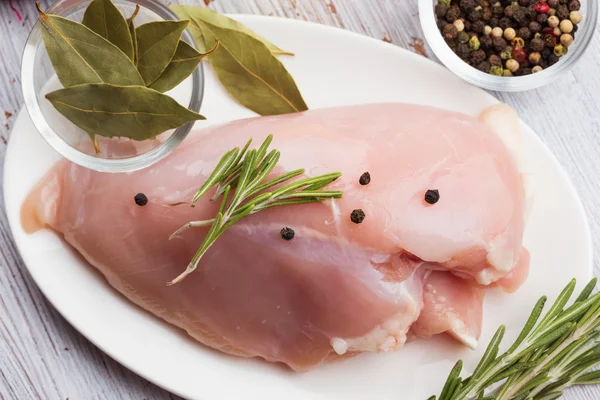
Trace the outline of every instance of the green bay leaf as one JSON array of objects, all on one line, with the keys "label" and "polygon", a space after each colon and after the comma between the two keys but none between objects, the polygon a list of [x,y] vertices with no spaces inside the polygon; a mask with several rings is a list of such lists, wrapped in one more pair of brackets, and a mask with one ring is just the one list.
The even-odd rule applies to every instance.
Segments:
[{"label": "green bay leaf", "polygon": [[147,86],[151,85],[159,77],[169,64],[174,55],[183,32],[188,27],[189,21],[154,21],[142,25],[136,28],[137,50],[138,54],[137,67]]},{"label": "green bay leaf", "polygon": [[134,64],[137,64],[138,53],[137,44],[137,40],[134,22],[134,20],[138,13],[140,9],[140,6],[136,4],[136,7],[131,17],[126,20],[128,28],[130,34],[132,39],[133,51],[133,59]]},{"label": "green bay leaf", "polygon": [[214,69],[216,76],[231,96],[242,105],[261,115],[273,115],[304,111],[308,108],[297,86],[292,77],[283,65],[262,42],[240,31],[222,28],[194,19],[191,24],[200,29],[208,44],[219,42],[218,49],[207,57]]},{"label": "green bay leaf", "polygon": [[202,115],[193,112],[182,106],[170,97],[144,86],[118,86],[107,84],[83,84],[51,92],[45,96],[58,111],[73,123],[93,136],[98,135],[108,137],[123,137],[139,140],[151,139],[166,131],[180,126],[192,121],[204,119]]},{"label": "green bay leaf", "polygon": [[197,67],[203,58],[215,51],[218,46],[218,41],[212,49],[205,53],[201,53],[187,43],[180,40],[176,51],[170,63],[157,80],[152,83],[149,87],[160,92],[165,92],[175,87],[190,75]]},{"label": "green bay leaf", "polygon": [[[265,44],[274,55],[292,55],[294,54],[283,50],[237,21],[234,20],[205,7],[197,6],[174,5],[170,7],[179,18],[190,20],[198,19],[221,28],[232,29],[249,35]],[[207,51],[210,47],[199,34],[196,40],[197,44],[201,51]]]},{"label": "green bay leaf", "polygon": [[111,0],[92,0],[85,11],[82,23],[84,25],[116,46],[133,61],[133,45],[132,38],[126,20]]},{"label": "green bay leaf", "polygon": [[143,80],[132,61],[118,48],[107,40],[83,25],[58,16],[44,13],[37,2],[43,39],[49,58],[62,85],[66,87],[87,83],[108,83],[118,85],[144,85]]}]

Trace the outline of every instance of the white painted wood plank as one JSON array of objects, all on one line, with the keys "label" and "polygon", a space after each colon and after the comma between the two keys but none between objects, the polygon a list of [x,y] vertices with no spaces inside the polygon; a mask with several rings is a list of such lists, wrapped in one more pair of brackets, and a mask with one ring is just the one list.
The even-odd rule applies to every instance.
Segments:
[{"label": "white painted wood plank", "polygon": [[[4,212],[3,200],[0,196],[0,338],[0,399],[124,399],[173,399],[177,398],[134,374],[111,359],[75,331],[45,299],[28,274],[12,241]],[[596,35],[590,49],[575,69],[559,82],[538,90],[516,94],[495,94],[502,100],[519,110],[523,119],[538,133],[565,167],[581,196],[590,219],[595,243],[600,242],[600,156],[600,75],[597,70],[600,63],[600,36]],[[339,27],[368,35],[394,44],[433,57],[426,45],[420,49],[422,35],[417,16],[417,0],[180,0],[186,4],[205,4],[220,12],[272,15],[305,20]],[[21,53],[29,31],[36,19],[34,1],[13,0],[13,4],[23,17],[24,21],[18,21],[7,0],[0,2],[0,162],[4,161],[5,143],[1,140],[8,137],[11,124],[22,104],[19,74]],[[592,387],[569,391],[565,398],[569,400],[590,400],[600,398],[600,387]],[[596,274],[600,276],[600,264],[595,263]],[[49,0],[41,0],[43,8],[49,4]],[[600,251],[597,247],[595,254],[597,261]],[[169,5],[178,1],[164,1]]]}]

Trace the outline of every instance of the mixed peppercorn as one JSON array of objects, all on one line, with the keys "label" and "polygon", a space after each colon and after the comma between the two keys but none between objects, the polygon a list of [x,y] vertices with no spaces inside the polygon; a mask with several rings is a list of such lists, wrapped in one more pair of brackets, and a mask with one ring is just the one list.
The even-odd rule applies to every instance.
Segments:
[{"label": "mixed peppercorn", "polygon": [[562,56],[567,54],[569,46],[573,43],[579,24],[582,20],[580,0],[438,0],[435,10],[438,26],[446,42],[457,55],[470,65],[484,72],[499,76],[521,76],[539,72],[557,63]]}]

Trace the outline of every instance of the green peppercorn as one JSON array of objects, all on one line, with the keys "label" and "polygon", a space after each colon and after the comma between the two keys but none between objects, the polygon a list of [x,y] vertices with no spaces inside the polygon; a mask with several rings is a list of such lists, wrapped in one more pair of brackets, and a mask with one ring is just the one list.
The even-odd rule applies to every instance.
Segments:
[{"label": "green peppercorn", "polygon": [[451,0],[438,0],[438,4],[449,7],[451,4]]},{"label": "green peppercorn", "polygon": [[501,66],[497,66],[495,65],[490,67],[489,73],[496,76],[502,76],[503,74],[503,69]]},{"label": "green peppercorn", "polygon": [[478,37],[476,36],[472,36],[474,37],[471,37],[468,44],[469,44],[469,48],[472,52],[473,51],[479,50],[480,46],[481,45]]},{"label": "green peppercorn", "polygon": [[510,70],[506,69],[504,69],[503,72],[503,76],[505,77],[509,77],[513,76],[513,74]]},{"label": "green peppercorn", "polygon": [[565,55],[568,51],[567,47],[566,47],[561,44],[557,44],[554,48],[554,53],[557,57],[561,57]]},{"label": "green peppercorn", "polygon": [[458,33],[458,42],[461,43],[465,44],[469,42],[469,36],[466,32],[462,31],[461,31],[459,32]]},{"label": "green peppercorn", "polygon": [[512,56],[513,48],[509,46],[508,46],[501,52],[500,57],[501,59],[506,61],[512,59]]}]

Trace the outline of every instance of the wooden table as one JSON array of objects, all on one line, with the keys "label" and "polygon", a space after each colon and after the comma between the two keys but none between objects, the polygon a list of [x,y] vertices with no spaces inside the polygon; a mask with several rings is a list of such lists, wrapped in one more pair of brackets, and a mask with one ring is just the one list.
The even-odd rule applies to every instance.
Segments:
[{"label": "wooden table", "polygon": [[[3,197],[0,197],[0,254],[0,399],[73,399],[172,399],[176,397],[148,382],[114,361],[88,341],[66,322],[42,295],[24,266],[12,240],[3,205]],[[517,94],[497,94],[498,98],[519,110],[521,116],[543,139],[566,169],[582,197],[591,224],[595,243],[600,241],[600,137],[600,36],[596,35],[591,46],[576,68],[559,82],[538,90]],[[219,12],[273,15],[312,21],[351,30],[377,38],[435,59],[423,41],[417,13],[417,0],[187,0],[180,3],[205,4]],[[2,164],[11,126],[22,106],[22,96],[20,88],[20,58],[28,34],[37,19],[33,0],[12,1],[2,0],[0,4],[0,158]],[[600,399],[600,387],[570,390],[565,399]],[[595,263],[596,274],[600,277],[600,263]],[[51,1],[41,0],[42,8],[47,7]],[[600,255],[597,247],[594,256]]]}]

